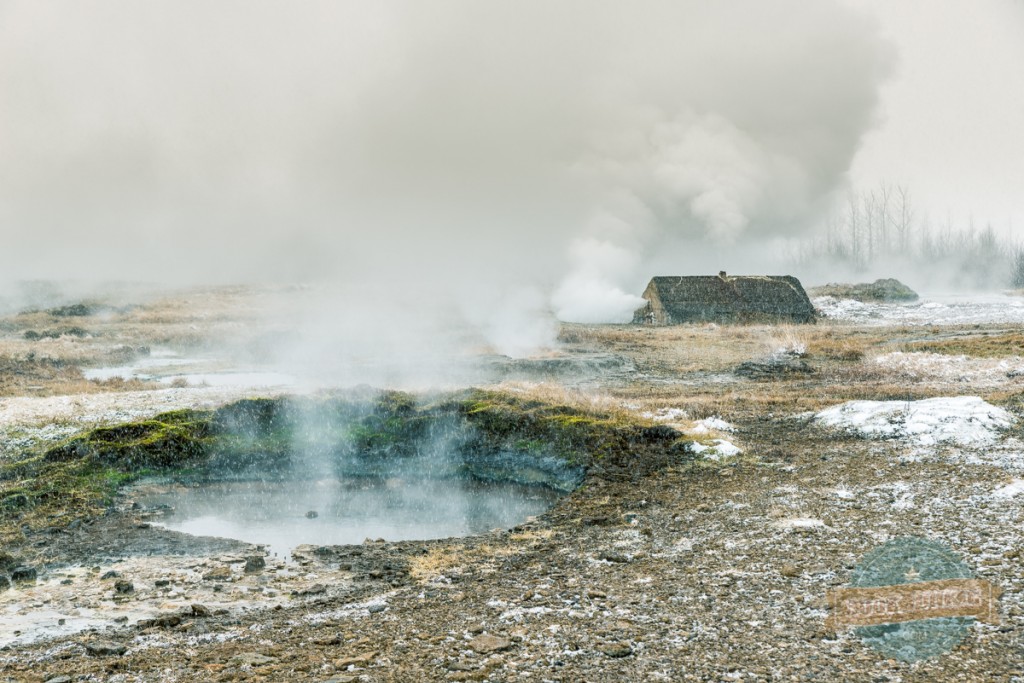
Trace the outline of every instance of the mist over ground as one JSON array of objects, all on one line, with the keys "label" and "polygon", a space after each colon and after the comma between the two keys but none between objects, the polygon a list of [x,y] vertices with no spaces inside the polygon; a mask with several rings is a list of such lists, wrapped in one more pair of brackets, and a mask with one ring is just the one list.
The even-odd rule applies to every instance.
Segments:
[{"label": "mist over ground", "polygon": [[0,271],[5,279],[132,279],[183,284],[265,281],[315,281],[329,292],[310,314],[321,333],[357,320],[370,346],[387,339],[402,347],[411,329],[428,336],[455,320],[470,323],[500,353],[520,355],[553,342],[554,319],[587,322],[628,321],[651,274],[778,271],[777,240],[806,234],[846,189],[846,175],[863,135],[874,126],[880,86],[891,71],[895,56],[872,20],[840,2],[647,0],[643,2],[472,2],[468,0],[357,2],[104,2],[0,2]]}]

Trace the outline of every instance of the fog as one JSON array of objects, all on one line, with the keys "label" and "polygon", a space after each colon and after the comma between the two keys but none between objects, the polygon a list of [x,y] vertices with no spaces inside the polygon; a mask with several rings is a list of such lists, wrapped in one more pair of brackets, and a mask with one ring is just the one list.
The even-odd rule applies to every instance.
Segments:
[{"label": "fog", "polygon": [[427,337],[453,320],[471,324],[498,352],[521,356],[553,342],[554,321],[627,321],[646,280],[654,274],[779,271],[764,245],[808,231],[846,187],[846,175],[864,134],[874,126],[880,87],[891,71],[895,56],[872,20],[838,1],[757,0],[605,2],[589,1],[275,2],[117,1],[62,3],[35,0],[0,4],[0,279],[140,280],[176,283],[319,282],[330,292],[307,321],[323,333],[358,319],[367,344],[405,345],[410,325]]}]

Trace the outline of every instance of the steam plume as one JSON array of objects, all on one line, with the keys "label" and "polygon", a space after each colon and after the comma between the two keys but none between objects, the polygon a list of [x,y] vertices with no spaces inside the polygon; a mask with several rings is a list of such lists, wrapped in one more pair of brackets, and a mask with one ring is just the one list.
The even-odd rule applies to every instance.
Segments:
[{"label": "steam plume", "polygon": [[[841,184],[861,136],[869,128],[890,55],[871,22],[837,1],[758,0],[524,1],[236,2],[95,0],[71,4],[28,0],[0,3],[0,266],[7,277],[114,277],[196,281],[325,279],[343,285],[372,283],[374,303],[333,300],[337,316],[353,305],[400,324],[411,315],[434,318],[441,302],[472,323],[502,352],[523,353],[552,339],[552,325],[535,322],[549,305],[564,320],[625,320],[655,258],[679,263],[724,246],[800,231]],[[700,256],[703,272],[729,265]]]}]

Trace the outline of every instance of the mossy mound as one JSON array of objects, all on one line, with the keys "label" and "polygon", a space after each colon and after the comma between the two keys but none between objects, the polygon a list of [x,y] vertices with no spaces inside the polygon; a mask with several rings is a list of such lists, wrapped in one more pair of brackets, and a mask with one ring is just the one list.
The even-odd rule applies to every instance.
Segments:
[{"label": "mossy mound", "polygon": [[464,478],[543,486],[568,493],[579,485],[588,473],[598,477],[635,479],[689,455],[688,443],[671,427],[648,424],[631,417],[598,413],[526,399],[504,393],[475,390],[423,400],[401,392],[368,393],[323,399],[299,398],[247,399],[212,410],[182,410],[160,414],[150,419],[92,429],[0,469],[0,527],[8,536],[15,526],[39,527],[57,525],[100,511],[112,501],[119,487],[148,474],[192,482],[222,479],[351,477]]},{"label": "mossy mound", "polygon": [[820,287],[810,288],[809,293],[813,297],[828,296],[843,299],[851,299],[863,302],[904,302],[915,301],[919,298],[917,293],[901,282],[892,278],[880,279],[872,283],[846,284],[831,283]]}]

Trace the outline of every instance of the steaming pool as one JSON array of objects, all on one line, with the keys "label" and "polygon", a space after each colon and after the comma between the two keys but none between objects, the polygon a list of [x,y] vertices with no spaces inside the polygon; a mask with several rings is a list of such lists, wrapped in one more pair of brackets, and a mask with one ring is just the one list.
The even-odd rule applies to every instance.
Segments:
[{"label": "steaming pool", "polygon": [[422,540],[472,535],[495,529],[512,527],[550,509],[562,494],[546,488],[504,483],[489,483],[460,479],[449,480],[353,479],[223,482],[159,489],[150,486],[139,490],[135,500],[144,508],[160,514],[149,521],[170,530],[197,536],[214,536],[262,545],[279,557],[288,557],[295,547],[302,544],[325,545],[361,544],[367,538],[391,541]]}]

